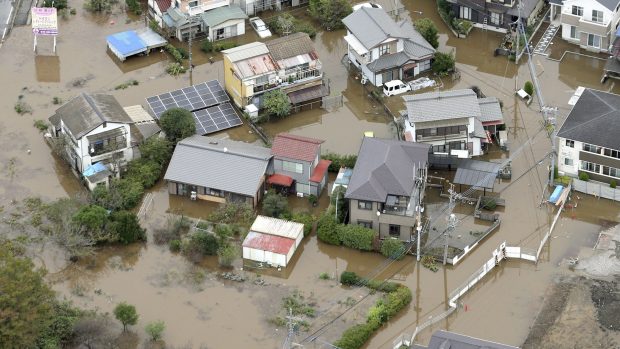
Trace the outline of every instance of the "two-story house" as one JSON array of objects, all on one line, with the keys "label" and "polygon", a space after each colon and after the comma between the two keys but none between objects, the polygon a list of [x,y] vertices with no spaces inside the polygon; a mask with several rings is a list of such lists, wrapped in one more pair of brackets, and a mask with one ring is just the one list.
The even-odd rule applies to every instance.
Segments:
[{"label": "two-story house", "polygon": [[561,20],[562,30],[561,34],[563,39],[570,42],[578,45],[582,48],[595,52],[609,52],[610,47],[613,42],[620,18],[619,10],[620,6],[620,1],[616,0],[563,0],[561,7]]},{"label": "two-story house", "polygon": [[276,89],[282,89],[294,103],[322,97],[327,93],[322,85],[322,66],[311,39],[304,33],[296,33],[263,43],[255,42],[222,51],[224,59],[224,78],[226,90],[232,97],[236,105],[242,108],[250,104],[254,105],[260,109],[263,104],[263,93]]},{"label": "two-story house", "polygon": [[[545,0],[447,0],[451,5],[451,9],[456,18],[472,21],[475,27],[477,27],[502,32],[507,32],[512,23],[516,22],[520,16],[526,25],[530,25],[534,23],[534,19],[544,7]],[[518,7],[519,3],[521,6],[520,12]]]},{"label": "two-story house", "polygon": [[620,129],[620,95],[586,88],[581,94],[557,134],[558,142],[558,174],[576,177],[582,172],[586,173],[591,180],[608,183],[612,181],[620,182],[620,137],[617,136]]},{"label": "two-story house", "polygon": [[404,96],[407,109],[407,118],[405,122],[405,136],[407,140],[431,144],[433,153],[456,155],[460,157],[482,156],[484,144],[491,141],[488,131],[495,130],[496,126],[503,123],[499,101],[495,98],[489,97],[479,99],[474,91],[470,89],[456,90],[426,93]]},{"label": "two-story house", "polygon": [[344,197],[349,201],[349,210],[350,224],[357,224],[375,230],[381,239],[390,238],[397,238],[404,241],[412,241],[416,233],[416,218],[417,210],[421,210],[424,196],[424,187],[430,146],[426,144],[367,137],[363,139],[352,175]]},{"label": "two-story house", "polygon": [[289,188],[294,191],[305,195],[314,195],[318,197],[327,183],[328,168],[332,161],[320,159],[322,140],[299,136],[286,133],[280,133],[273,139],[271,154],[273,155],[274,167],[274,174],[269,179],[270,184]]},{"label": "two-story house", "polygon": [[[91,166],[98,163],[106,166],[110,175],[117,172],[129,161],[134,157],[132,146],[132,126],[134,122],[118,102],[114,96],[105,94],[91,94],[82,93],[57,109],[54,115],[48,118],[53,127],[52,136],[62,139],[66,152],[65,157],[73,169],[88,181],[88,175],[93,171],[88,171]],[[107,181],[106,176],[97,176],[93,181],[100,182]],[[89,183],[89,187],[92,189],[91,185],[97,183]]]},{"label": "two-story house", "polygon": [[379,87],[384,83],[395,79],[406,80],[414,77],[422,72],[430,70],[431,66],[431,61],[434,57],[435,50],[417,31],[410,22],[404,21],[397,23],[382,8],[362,7],[343,19],[345,25],[347,29],[347,34],[344,38],[348,47],[347,55],[350,63],[361,70],[364,79]]}]

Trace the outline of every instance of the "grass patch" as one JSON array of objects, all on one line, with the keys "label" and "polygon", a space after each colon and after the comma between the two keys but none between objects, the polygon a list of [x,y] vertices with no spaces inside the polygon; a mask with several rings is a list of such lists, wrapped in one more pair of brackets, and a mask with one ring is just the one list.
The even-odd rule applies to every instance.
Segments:
[{"label": "grass patch", "polygon": [[40,120],[34,120],[33,126],[39,130],[40,132],[44,132],[47,131],[48,127],[47,123],[43,120],[38,119]]},{"label": "grass patch", "polygon": [[121,84],[120,84],[115,87],[115,90],[125,89],[131,86],[135,86],[139,85],[139,82],[137,80],[133,79]]}]

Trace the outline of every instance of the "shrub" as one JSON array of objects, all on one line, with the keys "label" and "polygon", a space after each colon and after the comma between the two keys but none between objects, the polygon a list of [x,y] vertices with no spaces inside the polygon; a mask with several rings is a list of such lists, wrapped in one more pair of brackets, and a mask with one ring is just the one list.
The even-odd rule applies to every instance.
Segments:
[{"label": "shrub", "polygon": [[340,339],[334,343],[335,346],[342,349],[356,349],[361,348],[370,337],[373,333],[373,329],[367,324],[357,324],[345,330]]},{"label": "shrub", "polygon": [[583,181],[589,181],[589,176],[588,174],[584,172],[580,172],[579,175],[579,179]]},{"label": "shrub", "polygon": [[194,262],[199,262],[204,256],[211,255],[216,255],[218,248],[218,243],[217,239],[214,235],[204,232],[197,231],[189,235],[188,239],[183,241],[182,248],[182,252],[189,258]]},{"label": "shrub", "polygon": [[400,286],[393,291],[388,293],[385,297],[384,301],[386,312],[388,319],[394,316],[401,310],[411,302],[412,298],[411,290],[407,287],[403,286]]},{"label": "shrub", "polygon": [[534,86],[532,82],[530,81],[526,81],[524,85],[524,86],[523,90],[531,96],[533,96],[534,90]]},{"label": "shrub", "polygon": [[432,64],[432,68],[434,73],[441,75],[446,75],[450,71],[454,70],[455,65],[455,61],[454,56],[450,53],[436,52],[434,60]]},{"label": "shrub", "polygon": [[312,231],[313,226],[315,221],[316,220],[314,216],[308,213],[293,213],[291,220],[295,222],[304,224],[304,236],[308,236]]},{"label": "shrub", "polygon": [[140,202],[144,189],[141,182],[127,178],[113,179],[108,190],[103,186],[99,186],[95,188],[92,193],[93,202],[96,204],[111,210],[117,210],[130,209],[136,206]]},{"label": "shrub", "polygon": [[142,12],[141,5],[140,7],[140,2],[136,0],[126,0],[126,4],[130,11],[132,12],[136,15],[140,15]]},{"label": "shrub", "polygon": [[165,47],[166,51],[171,54],[174,59],[177,63],[182,63],[183,61],[183,57],[181,53],[178,49],[171,44],[167,44]]},{"label": "shrub", "polygon": [[357,159],[357,155],[343,155],[332,153],[322,154],[322,159],[330,160],[332,162],[327,170],[330,172],[339,172],[341,167],[354,168]]},{"label": "shrub", "polygon": [[232,42],[220,42],[213,45],[213,50],[217,52],[218,52],[239,46],[236,43]]},{"label": "shrub", "polygon": [[178,239],[174,239],[169,242],[169,247],[170,251],[175,252],[179,252],[181,249],[182,242]]},{"label": "shrub", "polygon": [[54,7],[59,10],[61,10],[67,8],[67,0],[44,0],[43,3],[43,7]]},{"label": "shrub", "polygon": [[361,279],[356,273],[348,271],[345,271],[341,273],[340,278],[340,282],[344,285],[350,285],[348,286],[357,285],[360,281]]},{"label": "shrub", "polygon": [[156,341],[160,339],[161,339],[163,332],[165,329],[165,325],[164,321],[159,320],[161,321],[156,321],[148,323],[145,327],[145,331],[150,337],[152,341]]},{"label": "shrub", "polygon": [[326,243],[334,245],[340,245],[341,241],[338,235],[338,225],[334,219],[332,214],[329,209],[326,213],[321,216],[318,222],[317,227],[317,235],[318,239]]},{"label": "shrub", "polygon": [[47,123],[43,120],[35,120],[33,124],[33,126],[39,130],[40,132],[44,132],[47,131],[48,127]]},{"label": "shrub", "polygon": [[175,144],[181,140],[195,134],[196,128],[193,116],[188,110],[180,108],[173,108],[165,111],[160,118],[160,125],[167,138],[171,143]]},{"label": "shrub", "polygon": [[382,292],[386,292],[387,293],[392,292],[402,286],[399,284],[394,282],[375,280],[376,279],[372,279],[370,280],[366,280],[366,286],[371,289]]},{"label": "shrub", "polygon": [[278,218],[284,213],[288,212],[288,200],[284,197],[273,190],[269,190],[263,199],[262,209],[262,213],[267,216]]},{"label": "shrub", "polygon": [[386,257],[399,260],[404,257],[405,248],[403,242],[397,239],[386,239],[382,241],[380,250],[382,254]]},{"label": "shrub", "polygon": [[219,258],[218,258],[220,266],[228,267],[232,266],[233,262],[237,258],[238,254],[237,248],[233,245],[232,244],[228,244],[223,247],[219,248],[217,253]]},{"label": "shrub", "polygon": [[[88,205],[80,208],[72,217],[72,223],[92,236],[96,236],[99,237],[101,232],[103,231],[108,220],[108,213],[106,209],[97,205]],[[101,242],[98,238],[96,242]]]},{"label": "shrub", "polygon": [[206,40],[202,42],[200,47],[201,51],[205,52],[206,53],[212,52],[213,48],[213,45],[210,40],[206,39]]},{"label": "shrub", "polygon": [[432,45],[435,49],[439,47],[438,36],[438,30],[435,24],[431,19],[427,18],[422,18],[414,21],[414,25],[416,29],[428,43]]},{"label": "shrub", "polygon": [[135,325],[138,320],[138,315],[136,311],[135,306],[122,302],[117,305],[114,310],[114,314],[117,320],[119,320],[123,325],[123,331],[126,331],[128,325]]},{"label": "shrub", "polygon": [[296,18],[289,13],[283,13],[273,17],[267,22],[267,25],[271,31],[278,35],[283,36],[287,35],[291,33],[299,32],[303,32],[308,34],[310,38],[314,38],[316,35],[316,30],[312,24],[302,20]]},{"label": "shrub", "polygon": [[212,222],[228,224],[237,223],[243,225],[247,225],[251,224],[255,217],[254,211],[250,205],[246,203],[241,203],[227,202],[227,203],[220,205],[217,210],[216,210],[209,215],[208,220]]},{"label": "shrub", "polygon": [[63,100],[59,97],[53,97],[52,102],[55,106],[56,105],[62,104]]},{"label": "shrub", "polygon": [[172,153],[172,145],[169,140],[165,138],[157,137],[151,137],[138,147],[141,155],[141,159],[145,159],[156,162],[158,164],[162,167],[170,160]]},{"label": "shrub", "polygon": [[327,280],[331,279],[330,275],[326,272],[323,272],[319,274],[319,279],[323,280]]},{"label": "shrub", "polygon": [[266,93],[265,94],[263,106],[268,114],[277,118],[283,118],[289,115],[291,110],[290,102],[288,97],[280,88]]},{"label": "shrub", "polygon": [[373,241],[376,234],[374,230],[357,225],[340,225],[338,228],[338,237],[341,242],[344,246],[360,250],[367,251],[371,251],[372,249]]},{"label": "shrub", "polygon": [[485,198],[481,200],[481,208],[486,209],[492,211],[496,209],[497,205],[497,203],[495,199],[493,198]]},{"label": "shrub", "polygon": [[160,177],[162,168],[161,165],[154,161],[146,159],[141,158],[129,162],[128,167],[128,171],[126,177],[136,181],[140,183],[145,188],[150,188],[155,185],[159,178]]},{"label": "shrub", "polygon": [[116,1],[112,0],[87,0],[84,4],[84,8],[88,10],[88,11],[97,12],[105,12],[110,10],[112,6],[112,3]]},{"label": "shrub", "polygon": [[188,59],[189,57],[189,53],[185,48],[181,47],[177,48],[176,48],[179,53],[183,59]]},{"label": "shrub", "polygon": [[141,227],[138,219],[135,213],[127,211],[118,211],[112,213],[110,216],[110,230],[113,231],[118,238],[119,242],[126,244],[132,243],[138,241],[146,241],[146,231]]},{"label": "shrub", "polygon": [[346,215],[348,211],[348,202],[345,198],[346,188],[342,186],[338,185],[333,191],[330,201],[332,207],[334,207],[338,214],[336,219],[338,223],[343,223],[345,219]]},{"label": "shrub", "polygon": [[155,229],[153,233],[153,239],[156,244],[164,244],[168,243],[173,240],[180,240],[181,234],[187,231],[190,225],[190,220],[183,216],[172,215],[168,217],[164,226]]},{"label": "shrub", "polygon": [[186,68],[179,63],[177,62],[172,62],[174,63],[170,63],[166,68],[166,72],[171,75],[175,76],[185,73],[186,69]]},{"label": "shrub", "polygon": [[610,188],[611,188],[615,189],[617,185],[616,180],[613,180],[613,178],[610,182]]},{"label": "shrub", "polygon": [[325,28],[329,31],[339,29],[345,27],[341,20],[352,12],[352,5],[346,0],[309,0],[309,7],[308,11],[313,18],[319,22],[321,26]]}]

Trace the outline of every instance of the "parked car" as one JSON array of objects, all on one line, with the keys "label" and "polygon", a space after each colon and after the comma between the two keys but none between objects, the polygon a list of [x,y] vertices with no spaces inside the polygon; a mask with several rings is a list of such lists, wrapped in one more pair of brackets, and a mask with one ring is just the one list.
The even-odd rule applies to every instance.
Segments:
[{"label": "parked car", "polygon": [[393,80],[383,84],[383,91],[386,96],[392,96],[404,93],[410,91],[411,91],[411,86],[402,82],[401,80]]},{"label": "parked car", "polygon": [[368,2],[364,3],[361,3],[356,5],[352,7],[353,11],[355,11],[359,9],[364,7],[371,8],[383,8],[379,5],[374,3]]},{"label": "parked car", "polygon": [[267,27],[263,20],[258,17],[254,17],[249,20],[252,27],[256,32],[259,36],[261,38],[267,38],[273,35],[272,34],[271,32]]}]

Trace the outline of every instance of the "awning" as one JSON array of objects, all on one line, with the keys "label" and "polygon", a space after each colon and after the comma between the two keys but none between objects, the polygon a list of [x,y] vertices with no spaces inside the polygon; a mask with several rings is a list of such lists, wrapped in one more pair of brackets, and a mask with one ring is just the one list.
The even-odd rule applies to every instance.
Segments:
[{"label": "awning", "polygon": [[117,128],[116,128],[99,133],[87,136],[86,138],[88,139],[89,144],[91,144],[99,142],[108,139],[116,138],[119,137],[124,136],[124,128],[120,127],[119,127]]},{"label": "awning", "polygon": [[475,189],[493,189],[496,178],[501,165],[498,163],[468,159],[463,159],[458,163],[458,168],[453,181],[454,184],[460,184],[472,186]]},{"label": "awning", "polygon": [[292,104],[297,104],[308,101],[320,98],[328,94],[328,90],[326,86],[320,85],[315,86],[296,91],[289,93],[288,96]]},{"label": "awning", "polygon": [[280,174],[273,174],[275,175],[271,175],[268,179],[268,183],[273,185],[277,185],[286,187],[290,187],[292,185],[293,181],[292,177],[286,175]]},{"label": "awning", "polygon": [[312,182],[319,183],[322,181],[326,174],[329,166],[332,162],[328,160],[320,160],[318,164],[315,168],[310,178],[311,183]]},{"label": "awning", "polygon": [[368,53],[368,51],[356,37],[351,34],[344,36],[344,39],[351,47],[354,51],[361,55]]}]

